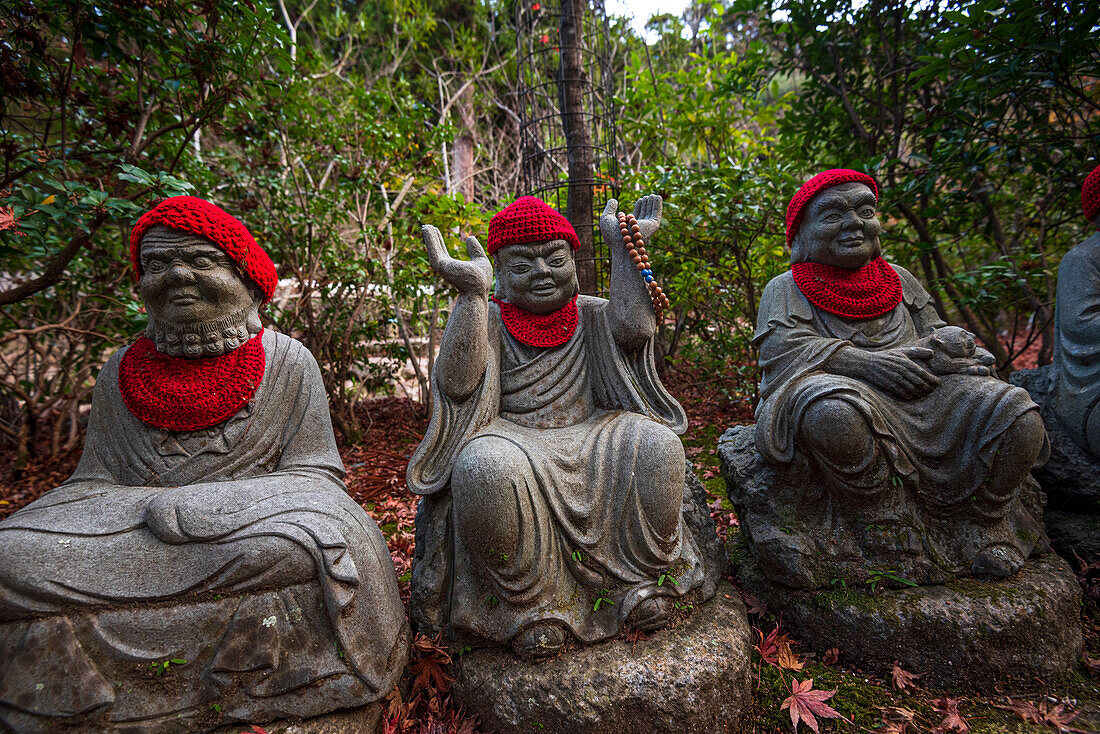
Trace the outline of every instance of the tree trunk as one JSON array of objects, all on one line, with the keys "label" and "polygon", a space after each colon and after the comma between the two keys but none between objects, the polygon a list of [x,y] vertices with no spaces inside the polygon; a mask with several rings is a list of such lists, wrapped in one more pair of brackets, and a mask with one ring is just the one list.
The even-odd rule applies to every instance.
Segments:
[{"label": "tree trunk", "polygon": [[558,82],[559,104],[567,150],[568,172],[567,208],[566,216],[575,229],[580,242],[580,248],[577,254],[577,274],[581,292],[594,295],[598,290],[595,267],[593,209],[594,161],[591,125],[587,121],[584,106],[584,94],[589,84],[581,53],[584,42],[583,20],[586,4],[584,0],[562,0],[559,31],[560,55]]}]

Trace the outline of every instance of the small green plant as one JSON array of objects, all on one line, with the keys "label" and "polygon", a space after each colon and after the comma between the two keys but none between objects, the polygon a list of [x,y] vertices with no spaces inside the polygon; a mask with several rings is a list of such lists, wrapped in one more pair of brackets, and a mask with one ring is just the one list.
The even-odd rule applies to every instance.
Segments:
[{"label": "small green plant", "polygon": [[919,584],[900,576],[895,572],[888,570],[872,570],[869,574],[868,578],[866,582],[870,588],[871,594],[875,593],[877,585],[883,582],[884,580],[889,579],[907,586],[915,587]]},{"label": "small green plant", "polygon": [[499,604],[499,600],[493,595],[488,595],[485,600],[490,607],[494,607]]},{"label": "small green plant", "polygon": [[684,602],[678,600],[673,603],[674,608],[681,611],[689,611],[693,610],[694,606],[692,603]]},{"label": "small green plant", "polygon": [[607,597],[610,593],[610,589],[602,588],[594,601],[593,611],[599,611],[601,605],[614,605],[614,601]]},{"label": "small green plant", "polygon": [[678,587],[679,585],[676,577],[672,574],[671,569],[669,569],[659,575],[657,582],[658,587],[662,586],[665,581],[670,581],[674,586]]},{"label": "small green plant", "polygon": [[180,666],[188,664],[185,659],[174,658],[176,659],[169,659],[162,662],[155,662],[150,665],[155,675],[159,676],[169,671],[172,665]]},{"label": "small green plant", "polygon": [[221,714],[222,710],[222,706],[217,703],[213,703],[210,708],[217,713]]},{"label": "small green plant", "polygon": [[571,553],[571,556],[574,561],[578,563],[585,563],[585,556],[582,550],[576,550]]},{"label": "small green plant", "polygon": [[460,657],[472,650],[471,646],[468,645],[460,647],[455,653],[455,657]]}]

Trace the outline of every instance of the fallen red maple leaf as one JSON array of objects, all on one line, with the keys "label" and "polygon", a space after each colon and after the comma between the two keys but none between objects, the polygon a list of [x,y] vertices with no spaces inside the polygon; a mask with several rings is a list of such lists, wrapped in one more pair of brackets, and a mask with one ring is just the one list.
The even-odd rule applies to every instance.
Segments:
[{"label": "fallen red maple leaf", "polygon": [[970,727],[966,721],[961,715],[958,710],[958,705],[962,699],[957,698],[953,699],[947,697],[943,697],[933,702],[933,707],[937,713],[944,715],[944,719],[938,726],[933,729],[934,734],[953,730],[965,733],[970,731]]},{"label": "fallen red maple leaf", "polygon": [[838,718],[848,721],[845,717],[824,702],[835,695],[837,690],[827,691],[813,690],[813,679],[807,679],[804,683],[792,678],[791,695],[781,703],[781,710],[789,708],[791,717],[793,731],[797,732],[798,723],[801,720],[815,732],[820,732],[815,715],[824,718]]},{"label": "fallen red maple leaf", "polygon": [[754,628],[760,640],[759,644],[754,646],[764,662],[777,668],[792,670],[801,670],[804,664],[800,662],[790,647],[792,643],[786,634],[779,635],[779,626],[777,625],[766,637],[760,629]]},{"label": "fallen red maple leaf", "polygon": [[1062,703],[1049,709],[1046,702],[1040,702],[1037,707],[1034,703],[1025,701],[1017,702],[1008,697],[1006,705],[994,704],[995,707],[1004,710],[1012,711],[1026,721],[1037,724],[1052,727],[1061,734],[1083,731],[1069,726],[1070,722],[1077,718],[1078,712],[1066,712],[1066,704]]},{"label": "fallen red maple leaf", "polygon": [[825,652],[821,662],[824,666],[830,666],[838,662],[840,651],[838,647],[834,647]]},{"label": "fallen red maple leaf", "polygon": [[911,673],[900,668],[898,661],[895,661],[891,671],[892,684],[901,691],[905,691],[910,688],[915,689],[919,687],[913,682],[924,674]]},{"label": "fallen red maple leaf", "polygon": [[883,727],[880,731],[880,734],[906,734],[909,724],[913,722],[915,716],[915,712],[901,707],[887,707],[882,710],[882,723]]}]

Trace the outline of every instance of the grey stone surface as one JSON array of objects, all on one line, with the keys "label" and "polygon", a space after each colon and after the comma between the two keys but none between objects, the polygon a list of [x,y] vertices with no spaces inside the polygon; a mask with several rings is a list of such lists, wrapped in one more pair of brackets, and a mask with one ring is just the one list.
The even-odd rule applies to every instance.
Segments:
[{"label": "grey stone surface", "polygon": [[634,643],[619,638],[534,663],[518,658],[507,649],[480,649],[457,658],[453,696],[470,711],[479,715],[484,729],[503,734],[557,734],[643,732],[737,732],[747,730],[751,691],[751,637],[744,607],[735,589],[723,582],[714,598],[698,607],[674,629],[661,629]]},{"label": "grey stone surface", "polygon": [[[1100,231],[1097,231],[1063,256],[1059,266],[1055,310],[1055,334],[1050,372],[1050,410],[1056,417],[1062,431],[1076,444],[1096,459],[1100,461],[1100,411],[1096,407],[1100,401]],[[1094,224],[1100,229],[1100,216]]]},{"label": "grey stone surface", "polygon": [[[1040,503],[1028,479],[1031,468],[1044,457],[1045,435],[1038,409],[1025,392],[991,375],[992,355],[976,347],[971,334],[940,321],[929,295],[908,271],[879,259],[881,226],[875,212],[876,196],[866,184],[851,180],[828,187],[809,198],[791,236],[791,262],[818,265],[811,281],[834,296],[808,298],[789,271],[771,280],[762,294],[754,343],[763,375],[753,441],[744,435],[726,461],[731,496],[762,563],[792,586],[818,589],[829,577],[856,578],[887,567],[919,583],[935,583],[955,574],[1007,577],[1044,541],[1039,524]],[[865,318],[839,316],[858,300],[843,290],[851,272],[866,266],[900,282],[901,300],[890,310],[886,287],[866,296],[867,302],[889,309]],[[764,461],[753,458],[752,443]]]},{"label": "grey stone surface", "polygon": [[[354,709],[344,710],[302,720],[281,720],[264,724],[262,728],[270,734],[380,734],[384,731],[383,720],[383,709],[381,704],[376,703]],[[239,724],[220,728],[213,734],[240,734],[249,730]]]},{"label": "grey stone surface", "polygon": [[1035,481],[1029,477],[1022,482],[1011,512],[996,523],[938,522],[936,517],[923,515],[911,502],[875,508],[874,514],[853,512],[847,504],[836,502],[825,479],[806,458],[797,453],[789,465],[768,464],[756,450],[754,426],[747,425],[730,428],[720,438],[718,451],[731,502],[735,505],[750,553],[765,575],[784,586],[808,590],[833,588],[840,580],[850,585],[862,585],[877,572],[885,585],[899,587],[906,585],[898,579],[920,584],[941,584],[960,576],[973,576],[972,559],[995,538],[1024,549],[1028,555],[1046,549],[1047,541],[1041,522],[1042,496]]},{"label": "grey stone surface", "polygon": [[[409,463],[408,484],[422,499],[418,512],[411,603],[414,624],[426,633],[443,628],[475,644],[509,644],[531,655],[554,653],[572,639],[591,644],[614,636],[625,626],[658,627],[670,616],[676,600],[699,589],[705,598],[713,594],[718,572],[707,556],[714,531],[702,532],[694,486],[686,481],[684,449],[677,435],[686,428],[686,414],[658,380],[653,356],[654,312],[645,284],[623,247],[612,199],[600,222],[612,254],[610,298],[576,297],[577,328],[563,345],[532,347],[515,336],[505,322],[502,309],[515,309],[526,318],[568,313],[578,285],[565,222],[549,210],[509,226],[530,234],[531,242],[513,242],[496,251],[496,301],[487,300],[494,268],[475,239],[466,240],[470,261],[451,259],[437,229],[426,225],[422,234],[434,270],[459,291],[432,375],[432,417],[426,436]],[[646,241],[660,223],[661,197],[641,198],[634,210]],[[516,212],[515,205],[496,216],[490,230]]]},{"label": "grey stone surface", "polygon": [[[376,700],[391,690],[407,659],[408,630],[388,549],[377,525],[346,493],[320,372],[310,353],[291,337],[264,331],[265,373],[250,403],[226,421],[199,431],[171,432],[143,422],[127,409],[118,387],[121,351],[112,356],[97,380],[83,457],[72,478],[0,523],[0,720],[19,731],[200,731],[231,721],[254,722],[315,715]],[[172,330],[185,324],[219,336],[194,355],[184,349],[178,359],[233,350],[241,330],[259,333],[257,291],[208,240],[160,228],[146,237],[160,262],[148,261],[139,285],[154,323],[149,336],[169,354]],[[205,330],[208,322],[226,330]]]},{"label": "grey stone surface", "polygon": [[1048,497],[1048,503],[1043,519],[1054,548],[1066,558],[1074,561],[1074,554],[1087,563],[1100,561],[1100,462],[1070,437],[1053,409],[1050,391],[1050,376],[1053,366],[1047,365],[1036,369],[1015,371],[1010,378],[1013,383],[1027,390],[1035,402],[1040,406],[1050,441],[1051,449],[1050,457],[1045,465],[1035,468],[1032,473]]},{"label": "grey stone surface", "polygon": [[988,692],[990,681],[1032,683],[1034,677],[1051,681],[1075,669],[1082,649],[1081,590],[1070,567],[1055,554],[1028,561],[1019,572],[1009,579],[994,581],[961,579],[949,584],[885,590],[871,595],[864,587],[811,592],[781,587],[750,563],[740,570],[747,589],[765,601],[773,613],[780,613],[795,639],[819,654],[838,646],[841,664],[884,676],[896,660],[904,670],[923,674],[921,683]]}]

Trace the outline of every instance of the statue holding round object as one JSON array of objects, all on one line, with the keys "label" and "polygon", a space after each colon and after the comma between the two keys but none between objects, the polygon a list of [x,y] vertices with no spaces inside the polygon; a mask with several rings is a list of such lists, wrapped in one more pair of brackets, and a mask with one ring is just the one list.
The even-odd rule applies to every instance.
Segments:
[{"label": "statue holding round object", "polygon": [[[1049,448],[1039,408],[1026,393],[995,376],[993,355],[977,345],[971,333],[941,321],[930,296],[911,273],[881,257],[877,186],[872,178],[855,170],[835,169],[814,176],[791,198],[786,217],[791,270],[773,279],[762,293],[755,339],[762,374],[755,425],[727,430],[720,445],[724,474],[743,529],[762,594],[817,640],[843,634],[839,618],[871,623],[848,610],[835,619],[827,613],[819,620],[797,600],[839,588],[868,590],[930,588],[964,577],[1019,584],[1019,572],[1049,549],[1041,520],[1043,499],[1029,472],[1046,460]],[[1073,659],[1066,648],[1058,654],[1036,653],[1034,673]],[[832,639],[842,649],[860,647],[845,640]],[[860,652],[873,657],[873,645]]]},{"label": "statue holding round object", "polygon": [[[262,328],[259,312],[278,284],[274,265],[243,224],[213,204],[191,196],[167,199],[139,219],[131,234],[131,260],[149,319],[145,335],[110,358],[97,380],[84,450],[75,475],[0,524],[0,719],[18,731],[81,726],[98,731],[165,725],[205,731],[228,723],[312,716],[380,699],[394,687],[407,657],[408,631],[388,549],[377,525],[346,493],[320,372],[312,356],[298,341]],[[171,675],[173,686],[160,685],[161,675]]]}]

